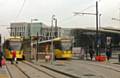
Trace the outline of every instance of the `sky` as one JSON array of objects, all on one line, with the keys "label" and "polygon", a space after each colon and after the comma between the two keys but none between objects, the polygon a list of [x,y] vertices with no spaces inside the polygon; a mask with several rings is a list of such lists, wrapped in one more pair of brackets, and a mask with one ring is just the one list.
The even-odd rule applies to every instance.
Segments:
[{"label": "sky", "polygon": [[[74,15],[74,12],[78,12],[83,13],[83,12],[90,13],[95,13],[95,8],[96,0],[0,0],[0,32],[4,38],[8,36],[10,31],[8,28],[11,22],[30,22],[31,19],[38,19],[38,22],[42,22],[47,25],[50,26],[51,24],[51,19],[52,15],[55,15],[55,19],[56,17],[58,21],[58,25],[59,27],[72,28],[82,28],[91,27],[95,27],[95,15]],[[98,2],[99,8],[99,13],[102,14],[100,18],[100,26],[103,27],[114,27],[119,28],[120,22],[115,20],[112,20],[112,18],[119,18],[120,16],[120,0],[99,0],[99,4]]]}]

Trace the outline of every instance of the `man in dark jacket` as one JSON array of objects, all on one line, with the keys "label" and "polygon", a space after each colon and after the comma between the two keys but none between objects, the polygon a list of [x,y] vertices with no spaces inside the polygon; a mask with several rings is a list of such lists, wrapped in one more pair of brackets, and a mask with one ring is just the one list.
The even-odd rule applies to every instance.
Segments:
[{"label": "man in dark jacket", "polygon": [[112,50],[109,48],[107,48],[106,53],[107,59],[109,62],[110,57],[111,59],[112,54]]},{"label": "man in dark jacket", "polygon": [[89,48],[90,59],[92,60],[94,55],[94,49],[93,51],[92,47]]},{"label": "man in dark jacket", "polygon": [[0,50],[0,67],[2,67],[2,62],[3,54],[1,50],[1,47]]}]

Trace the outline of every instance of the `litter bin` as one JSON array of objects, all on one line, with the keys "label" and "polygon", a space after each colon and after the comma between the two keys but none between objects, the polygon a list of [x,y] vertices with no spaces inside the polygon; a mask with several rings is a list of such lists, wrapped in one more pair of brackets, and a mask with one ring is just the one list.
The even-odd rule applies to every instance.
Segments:
[{"label": "litter bin", "polygon": [[120,62],[120,54],[118,54],[118,62]]}]

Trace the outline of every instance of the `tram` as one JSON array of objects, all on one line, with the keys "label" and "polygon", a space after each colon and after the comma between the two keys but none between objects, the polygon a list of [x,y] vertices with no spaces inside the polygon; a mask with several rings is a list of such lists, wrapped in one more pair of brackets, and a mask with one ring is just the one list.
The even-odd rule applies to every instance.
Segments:
[{"label": "tram", "polygon": [[23,51],[22,46],[23,39],[20,37],[11,37],[7,39],[4,41],[3,47],[5,55],[5,58],[8,59],[12,59],[12,50],[15,50],[16,52],[16,58],[19,59],[24,59]]},{"label": "tram", "polygon": [[[54,55],[55,59],[71,59],[72,57],[72,39],[70,38],[65,37],[67,38],[64,37],[58,37],[60,38],[55,38],[52,40],[47,40],[33,43],[33,45],[38,45],[37,49],[39,53],[45,53],[49,54],[52,53],[51,51],[52,51],[51,49],[53,49],[54,54],[53,52]],[[52,46],[51,42],[53,42],[53,48],[50,46]]]}]

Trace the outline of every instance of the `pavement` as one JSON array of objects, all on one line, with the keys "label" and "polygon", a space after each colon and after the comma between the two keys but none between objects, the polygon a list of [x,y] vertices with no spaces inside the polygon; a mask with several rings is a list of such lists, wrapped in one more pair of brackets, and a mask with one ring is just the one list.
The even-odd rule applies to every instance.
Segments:
[{"label": "pavement", "polygon": [[[45,60],[38,60],[37,63],[34,59],[32,62],[36,64],[40,65],[46,68],[59,73],[64,74],[70,75],[74,78],[81,77],[79,75],[73,72],[66,70],[63,68],[61,67],[64,66],[64,67],[68,65],[64,64],[67,63],[65,61],[61,61],[49,62],[45,62]],[[99,65],[106,68],[114,70],[118,72],[120,72],[120,68],[119,68],[116,66],[119,66],[120,67],[120,63],[119,63],[118,59],[115,59],[113,58],[108,61],[105,61],[101,62],[95,61],[95,59],[92,60],[94,61],[86,60],[82,60],[75,58],[73,59],[76,60],[84,62],[87,62],[92,64]],[[98,76],[97,78],[99,78]]]},{"label": "pavement", "polygon": [[9,74],[5,65],[3,65],[1,69],[0,67],[0,78],[10,78]]},{"label": "pavement", "polygon": [[[78,75],[77,74],[67,70],[63,70],[65,69],[63,68],[64,69],[58,68],[66,65],[66,62],[64,61],[59,61],[51,62],[47,62],[44,60],[37,60],[39,61],[32,60],[31,62],[35,63],[36,64],[40,65],[46,68],[59,73],[71,76],[71,77],[76,78],[80,76]],[[112,66],[113,65],[113,64],[117,66],[118,64],[120,67],[120,64],[118,60],[119,59],[113,58],[111,59],[109,60],[111,61],[107,61],[101,62],[100,63],[94,60],[96,59],[93,59],[93,61],[85,60],[80,60],[80,61],[84,62],[88,62],[93,64],[97,64],[95,65],[99,64],[98,65],[101,64],[101,66],[108,67],[106,68],[112,69],[116,71],[120,72],[120,68]],[[1,68],[0,69],[0,78],[10,78],[9,74],[7,70],[7,67],[5,65]],[[75,58],[72,60],[78,60],[79,61],[79,59]],[[108,64],[111,65],[111,66],[108,66]]]}]

